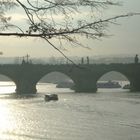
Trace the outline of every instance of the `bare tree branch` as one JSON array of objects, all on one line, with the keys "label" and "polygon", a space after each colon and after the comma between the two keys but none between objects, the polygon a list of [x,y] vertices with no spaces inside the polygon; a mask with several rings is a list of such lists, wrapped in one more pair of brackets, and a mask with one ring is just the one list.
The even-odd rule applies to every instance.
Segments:
[{"label": "bare tree branch", "polygon": [[[65,40],[77,45],[81,45],[76,38],[78,36],[80,36],[93,39],[98,39],[98,38],[106,36],[105,30],[108,28],[109,24],[116,23],[116,19],[133,16],[136,15],[140,15],[140,13],[130,13],[122,15],[118,15],[113,17],[104,19],[97,16],[98,17],[97,19],[92,15],[96,15],[96,11],[98,11],[98,9],[106,10],[109,6],[117,6],[122,5],[118,2],[113,2],[113,0],[99,0],[101,1],[95,0],[39,0],[41,1],[36,0],[32,1],[33,0],[28,0],[24,1],[18,0],[12,1],[14,0],[0,0],[0,36],[7,36],[30,37],[39,37],[44,39],[68,60],[73,63],[58,47],[53,45],[49,40],[53,38],[55,38],[59,40],[61,39],[65,39]],[[22,28],[15,24],[15,25],[10,23],[11,17],[7,16],[4,14],[8,11],[7,10],[12,8],[16,10],[16,6],[23,9],[29,24],[25,25],[26,29]],[[88,16],[84,17],[81,15],[87,13],[86,12],[91,16]],[[12,28],[14,32],[8,32],[8,28]],[[15,28],[19,29],[15,31]],[[84,13],[82,12],[87,11]]]},{"label": "bare tree branch", "polygon": [[[59,30],[53,29],[52,28],[50,32],[44,32],[43,28],[39,28],[35,25],[36,28],[38,28],[40,33],[35,33],[37,32],[33,30],[34,26],[32,27],[31,27],[33,31],[33,33],[23,33],[23,30],[22,33],[0,33],[0,36],[11,36],[28,37],[47,37],[47,39],[48,39],[59,36],[66,37],[66,38],[69,37],[64,35],[82,34],[92,36],[102,37],[103,35],[102,33],[98,31],[99,29],[99,28],[103,27],[103,23],[108,23],[119,18],[122,18],[131,16],[136,15],[140,15],[140,13],[128,13],[128,14],[116,16],[111,18],[105,19],[104,19],[90,23],[84,25],[77,28],[71,29],[73,30],[65,29],[66,28]],[[98,32],[91,32],[91,30],[96,31]],[[90,31],[89,32],[85,30],[87,30],[90,29]],[[97,28],[95,27],[98,26]]]}]

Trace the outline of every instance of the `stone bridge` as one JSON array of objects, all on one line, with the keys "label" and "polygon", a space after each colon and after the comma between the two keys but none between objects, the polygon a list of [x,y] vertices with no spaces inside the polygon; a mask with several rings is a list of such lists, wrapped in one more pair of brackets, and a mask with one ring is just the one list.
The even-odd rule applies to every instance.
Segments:
[{"label": "stone bridge", "polygon": [[8,64],[0,65],[0,74],[4,75],[8,77],[15,83],[16,87],[16,93],[21,94],[28,94],[35,93],[37,92],[36,87],[37,84],[41,78],[48,74],[52,72],[60,72],[66,75],[72,79],[75,84],[75,91],[78,92],[96,92],[97,90],[97,81],[105,74],[112,71],[120,72],[122,74],[130,81],[130,90],[133,91],[140,91],[140,64],[133,64],[135,63],[129,64],[87,64],[75,65],[69,64],[53,65],[45,64],[47,65],[37,64],[32,64],[26,63],[21,65],[15,64]]}]

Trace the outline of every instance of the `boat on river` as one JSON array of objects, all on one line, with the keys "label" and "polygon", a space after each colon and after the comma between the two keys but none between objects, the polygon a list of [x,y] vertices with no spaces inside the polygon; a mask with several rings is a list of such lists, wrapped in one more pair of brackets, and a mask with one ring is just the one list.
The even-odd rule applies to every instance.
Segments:
[{"label": "boat on river", "polygon": [[45,101],[51,101],[52,100],[57,101],[58,99],[58,95],[56,94],[46,94],[44,98]]},{"label": "boat on river", "polygon": [[121,84],[120,86],[119,82],[113,81],[108,81],[106,82],[98,82],[97,84],[97,88],[121,88]]}]

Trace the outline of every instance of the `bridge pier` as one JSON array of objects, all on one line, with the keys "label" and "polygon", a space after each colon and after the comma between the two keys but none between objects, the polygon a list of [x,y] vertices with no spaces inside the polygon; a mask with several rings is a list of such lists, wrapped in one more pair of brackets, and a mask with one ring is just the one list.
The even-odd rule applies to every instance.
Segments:
[{"label": "bridge pier", "polygon": [[140,79],[136,79],[130,82],[130,91],[135,92],[136,92],[140,91]]},{"label": "bridge pier", "polygon": [[34,94],[38,91],[36,89],[36,84],[34,84],[34,83],[27,80],[21,80],[20,82],[16,83],[16,93],[19,94]]},{"label": "bridge pier", "polygon": [[95,93],[97,90],[96,82],[92,79],[88,79],[84,78],[83,80],[80,79],[79,81],[75,83],[75,92],[80,92],[91,93]]}]

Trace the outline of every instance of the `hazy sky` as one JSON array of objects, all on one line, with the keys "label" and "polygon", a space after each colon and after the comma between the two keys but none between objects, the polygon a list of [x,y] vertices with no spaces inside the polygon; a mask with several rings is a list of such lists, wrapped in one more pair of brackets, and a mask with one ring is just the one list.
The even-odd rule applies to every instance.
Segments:
[{"label": "hazy sky", "polygon": [[[90,50],[80,47],[70,47],[68,43],[64,45],[67,50],[62,50],[66,55],[71,56],[92,56],[109,55],[107,56],[114,55],[124,54],[129,55],[133,55],[137,53],[140,54],[140,16],[133,16],[135,17],[131,17],[117,20],[118,25],[111,25],[108,29],[108,34],[113,36],[111,36],[107,38],[102,38],[102,40],[82,40],[91,48]],[[12,56],[12,57],[23,56],[27,54],[28,54],[32,57],[46,57],[57,56],[61,56],[61,55],[44,41],[40,39],[11,37],[0,37],[0,51],[4,52],[3,53],[3,56],[7,57]],[[120,0],[123,2],[123,6],[110,8],[105,12],[107,16],[107,17],[120,14],[124,14],[130,12],[140,12],[140,0]],[[19,14],[21,13],[15,13],[17,21],[18,23],[22,19],[22,15]]]}]

